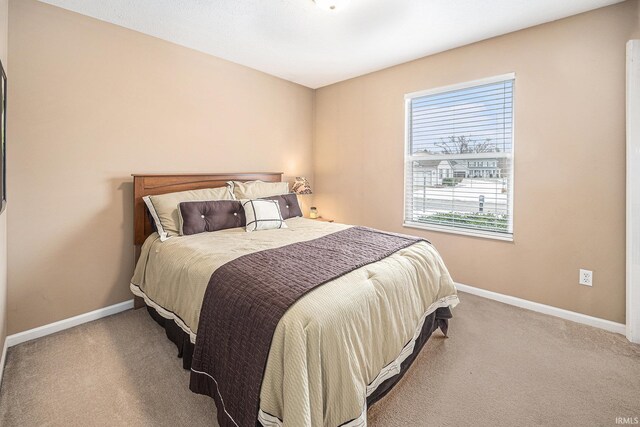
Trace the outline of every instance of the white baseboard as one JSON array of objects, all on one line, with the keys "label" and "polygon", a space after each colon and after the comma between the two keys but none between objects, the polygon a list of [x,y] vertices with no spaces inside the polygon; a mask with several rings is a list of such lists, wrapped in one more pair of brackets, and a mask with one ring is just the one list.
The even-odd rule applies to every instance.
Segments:
[{"label": "white baseboard", "polygon": [[539,303],[474,287],[467,285],[456,283],[456,288],[460,291],[501,302],[507,304],[572,321],[624,335],[626,331],[626,325],[603,319]]},{"label": "white baseboard", "polygon": [[129,300],[123,302],[76,316],[22,332],[10,335],[6,338],[5,347],[11,347],[19,344],[28,341],[58,332],[67,329],[92,321],[128,310],[133,308],[133,300]]},{"label": "white baseboard", "polygon": [[0,387],[2,383],[2,382],[5,364],[6,360],[6,356],[8,347],[7,343],[7,339],[5,337],[4,345],[3,343],[2,353],[0,357]]},{"label": "white baseboard", "polygon": [[[626,325],[607,320],[586,315],[535,302],[474,287],[456,282],[456,288],[460,291],[537,312],[553,316],[624,335],[626,331]],[[6,337],[0,358],[0,385],[2,380],[7,348],[28,341],[48,335],[85,323],[125,311],[134,308],[133,299],[124,302],[39,327],[12,335]]]}]

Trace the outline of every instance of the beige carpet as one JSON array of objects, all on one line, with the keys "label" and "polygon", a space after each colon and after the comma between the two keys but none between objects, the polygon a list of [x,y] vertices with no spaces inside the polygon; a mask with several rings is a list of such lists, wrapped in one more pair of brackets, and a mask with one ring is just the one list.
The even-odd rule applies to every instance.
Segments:
[{"label": "beige carpet", "polygon": [[[371,408],[368,415],[370,426],[451,426],[616,425],[616,417],[640,417],[640,346],[630,344],[621,336],[468,295],[461,294],[462,304],[455,310],[448,340],[436,332],[407,374],[391,393]],[[188,391],[188,373],[182,369],[174,346],[164,336],[163,330],[142,310],[127,312],[17,346],[9,350],[0,396],[0,426],[216,426],[213,401]]]}]

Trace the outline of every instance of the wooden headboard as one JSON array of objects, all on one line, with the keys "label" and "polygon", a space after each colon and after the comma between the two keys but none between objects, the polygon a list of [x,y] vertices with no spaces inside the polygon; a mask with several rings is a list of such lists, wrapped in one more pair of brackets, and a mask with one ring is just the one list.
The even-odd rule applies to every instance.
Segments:
[{"label": "wooden headboard", "polygon": [[173,192],[209,188],[224,187],[227,181],[245,181],[260,180],[268,182],[280,182],[282,178],[282,172],[269,172],[265,173],[222,173],[200,174],[133,174],[134,186],[134,244],[136,248],[136,260],[139,253],[140,247],[148,236],[154,232],[146,213],[143,197],[149,195],[155,195]]},{"label": "wooden headboard", "polygon": [[[235,173],[187,174],[133,174],[134,186],[134,263],[138,260],[142,245],[148,236],[152,234],[153,230],[147,214],[144,202],[142,198],[148,195],[155,195],[173,192],[207,188],[225,187],[227,180],[244,181],[261,180],[267,182],[280,182],[282,178],[282,172],[269,172],[265,173]],[[141,308],[146,305],[141,297],[134,296],[134,308]]]}]

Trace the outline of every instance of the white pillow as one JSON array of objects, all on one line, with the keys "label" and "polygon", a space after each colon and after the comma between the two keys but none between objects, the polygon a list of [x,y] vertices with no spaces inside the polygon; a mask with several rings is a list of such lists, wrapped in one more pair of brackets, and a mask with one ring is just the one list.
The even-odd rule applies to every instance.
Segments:
[{"label": "white pillow", "polygon": [[228,181],[227,183],[232,193],[237,200],[246,199],[256,199],[280,195],[289,193],[289,182],[265,182],[257,180],[258,181],[249,181],[245,182],[235,181]]},{"label": "white pillow", "polygon": [[261,230],[288,228],[282,217],[278,200],[243,200],[242,205],[244,209],[246,220],[246,231],[249,232]]},{"label": "white pillow", "polygon": [[162,242],[172,236],[176,236],[180,234],[180,222],[178,208],[179,202],[196,201],[219,200],[233,200],[233,196],[228,187],[220,187],[216,188],[203,189],[169,193],[158,195],[144,196],[143,199],[154,221]]}]

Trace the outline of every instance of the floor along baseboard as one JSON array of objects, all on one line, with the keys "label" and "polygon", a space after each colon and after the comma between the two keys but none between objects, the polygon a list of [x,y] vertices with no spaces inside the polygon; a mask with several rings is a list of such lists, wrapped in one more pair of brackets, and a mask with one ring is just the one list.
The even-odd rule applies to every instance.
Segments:
[{"label": "floor along baseboard", "polygon": [[552,316],[594,327],[612,332],[624,335],[626,331],[626,325],[624,324],[579,313],[523,299],[490,291],[456,282],[456,288],[460,291],[475,295],[507,304]]},{"label": "floor along baseboard", "polygon": [[[598,318],[519,298],[490,291],[456,282],[456,287],[459,291],[464,292],[533,311],[598,328],[612,332],[624,335],[626,331],[626,325],[604,319]],[[134,308],[133,299],[46,325],[15,334],[7,336],[4,343],[0,360],[0,384],[1,384],[5,363],[7,348],[92,321]]]},{"label": "floor along baseboard", "polygon": [[6,346],[11,347],[22,343],[28,341],[48,335],[92,321],[128,310],[133,308],[133,299],[116,304],[86,313],[66,319],[18,333],[7,336],[6,341]]},{"label": "floor along baseboard", "polygon": [[[603,319],[519,298],[486,290],[460,283],[456,283],[457,290],[533,311],[557,317],[624,335],[626,330],[626,325]],[[5,348],[48,335],[85,323],[128,310],[133,308],[133,299],[120,303],[46,325],[15,334],[7,336],[5,342]],[[3,365],[3,362],[0,366],[0,373]],[[4,362],[4,352],[2,356]]]}]

